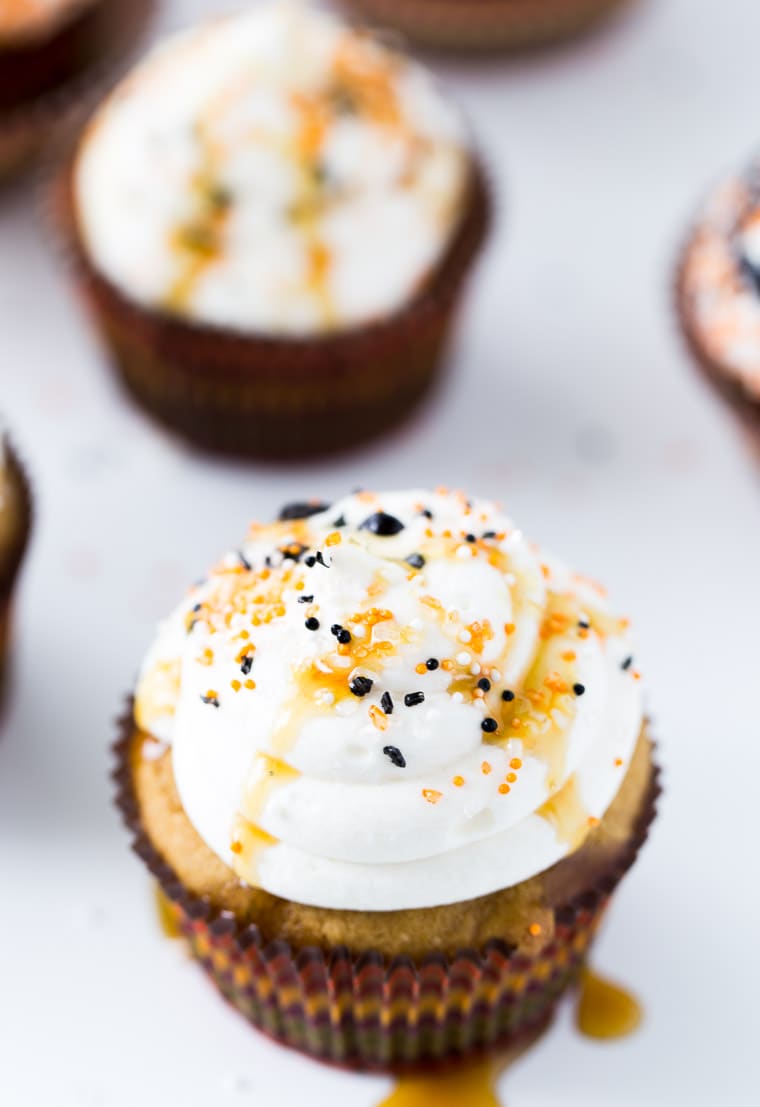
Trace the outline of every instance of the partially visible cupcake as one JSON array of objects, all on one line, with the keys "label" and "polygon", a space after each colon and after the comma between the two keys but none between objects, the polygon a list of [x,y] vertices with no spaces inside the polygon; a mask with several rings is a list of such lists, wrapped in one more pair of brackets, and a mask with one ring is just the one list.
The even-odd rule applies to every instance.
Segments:
[{"label": "partially visible cupcake", "polygon": [[109,66],[128,52],[143,28],[150,5],[149,0],[3,0],[0,4],[0,181],[22,169],[50,142],[61,139],[62,127],[95,87],[96,78],[103,77]]},{"label": "partially visible cupcake", "polygon": [[402,33],[415,43],[432,48],[458,52],[472,51],[483,52],[524,50],[546,45],[578,34],[599,23],[629,0],[343,0],[344,7],[380,27],[391,28]]},{"label": "partially visible cupcake", "polygon": [[27,480],[19,460],[0,429],[0,692],[2,688],[10,639],[10,622],[14,589],[29,537],[31,522],[31,495]]},{"label": "partially visible cupcake", "polygon": [[198,445],[219,451],[277,456],[322,452],[353,445],[403,419],[436,377],[467,276],[485,234],[489,213],[488,191],[462,121],[424,69],[331,17],[298,5],[268,4],[238,16],[208,23],[168,40],[142,63],[96,114],[80,146],[64,196],[63,225],[97,325],[124,382],[136,400],[156,418]]},{"label": "partially visible cupcake", "polygon": [[447,1060],[475,1050],[526,1041],[549,1021],[560,996],[578,974],[612,889],[634,860],[654,813],[656,774],[626,622],[608,613],[600,588],[537,551],[494,505],[444,491],[353,495],[333,504],[290,504],[276,524],[252,526],[241,547],[221,560],[166,622],[146,657],[117,748],[119,800],[138,852],[161,883],[193,952],[226,998],[259,1029],[315,1057],[356,1067],[391,1069]]},{"label": "partially visible cupcake", "polygon": [[730,178],[714,190],[698,216],[680,258],[677,281],[678,312],[683,332],[697,363],[720,393],[728,401],[750,431],[752,441],[760,450],[760,165],[755,163],[742,175]]}]

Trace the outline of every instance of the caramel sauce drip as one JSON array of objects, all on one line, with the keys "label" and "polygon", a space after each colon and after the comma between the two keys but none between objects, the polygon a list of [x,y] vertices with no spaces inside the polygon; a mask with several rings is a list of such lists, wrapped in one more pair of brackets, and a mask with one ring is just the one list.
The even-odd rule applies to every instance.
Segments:
[{"label": "caramel sauce drip", "polygon": [[175,939],[181,937],[181,932],[176,911],[173,905],[157,883],[154,894],[155,906],[158,923],[163,934],[168,938]]},{"label": "caramel sauce drip", "polygon": [[549,822],[554,828],[559,840],[566,844],[570,851],[577,849],[595,824],[590,818],[581,798],[576,775],[574,773],[559,791],[554,794],[537,810],[537,814]]},{"label": "caramel sauce drip", "polygon": [[640,1024],[643,1016],[641,1005],[635,997],[620,986],[597,975],[586,967],[580,977],[580,991],[576,1014],[576,1024],[581,1033],[588,1037],[600,1040],[607,1040],[627,1036],[636,1030]]}]

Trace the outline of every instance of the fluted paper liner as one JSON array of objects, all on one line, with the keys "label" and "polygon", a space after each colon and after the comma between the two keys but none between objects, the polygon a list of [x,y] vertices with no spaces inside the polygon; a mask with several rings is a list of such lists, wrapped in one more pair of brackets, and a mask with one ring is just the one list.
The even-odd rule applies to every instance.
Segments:
[{"label": "fluted paper liner", "polygon": [[323,1061],[355,1069],[397,1071],[439,1065],[471,1053],[516,1045],[534,1036],[550,1020],[560,998],[582,966],[612,891],[635,859],[655,815],[656,798],[659,793],[658,770],[653,763],[649,787],[629,842],[613,864],[585,890],[555,910],[555,934],[551,941],[533,955],[517,954],[503,941],[491,940],[481,949],[463,949],[450,958],[437,953],[416,960],[406,956],[389,959],[372,950],[356,953],[342,947],[294,949],[284,941],[265,941],[256,925],[241,925],[232,913],[214,909],[208,901],[189,892],[162,858],[143,829],[128,756],[135,729],[131,702],[119,723],[120,737],[114,747],[116,802],[133,837],[133,847],[160,884],[191,951],[224,997],[253,1025],[278,1042]]},{"label": "fluted paper liner", "polygon": [[445,51],[492,53],[535,48],[581,33],[630,0],[465,0],[342,0],[344,7],[365,21],[400,32],[416,44]]},{"label": "fluted paper liner", "polygon": [[2,695],[7,656],[10,643],[10,628],[13,594],[18,575],[28,543],[32,524],[32,497],[30,485],[24,469],[17,454],[0,431],[0,439],[5,446],[5,462],[11,475],[11,479],[19,493],[19,503],[22,516],[16,540],[9,552],[0,559],[0,695]]},{"label": "fluted paper liner", "polygon": [[492,203],[485,172],[475,159],[465,209],[450,245],[419,293],[405,306],[381,320],[360,327],[302,339],[260,336],[188,321],[135,304],[97,272],[89,260],[79,238],[71,190],[71,165],[61,177],[54,197],[54,215],[64,253],[78,279],[96,325],[124,386],[136,401],[157,420],[201,448],[223,453],[280,458],[320,454],[350,447],[382,433],[400,421],[415,407],[437,376],[468,275],[490,225]]},{"label": "fluted paper liner", "polygon": [[12,107],[0,108],[0,188],[34,164],[43,156],[51,155],[54,147],[60,149],[82,120],[87,110],[105,90],[122,65],[126,63],[145,32],[158,0],[102,0],[110,7],[111,25],[103,45],[102,56],[50,91],[39,94]]}]

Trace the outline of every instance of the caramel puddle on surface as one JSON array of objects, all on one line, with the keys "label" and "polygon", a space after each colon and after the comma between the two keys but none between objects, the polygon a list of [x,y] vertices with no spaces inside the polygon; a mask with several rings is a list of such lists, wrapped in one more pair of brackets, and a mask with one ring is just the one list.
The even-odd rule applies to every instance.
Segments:
[{"label": "caramel puddle on surface", "polygon": [[635,997],[620,986],[597,975],[591,969],[585,968],[580,978],[578,1003],[576,1011],[576,1024],[581,1033],[588,1037],[599,1040],[608,1040],[625,1036],[635,1031],[640,1024],[643,1016],[641,1005]]},{"label": "caramel puddle on surface", "polygon": [[502,1107],[496,1093],[495,1084],[503,1065],[498,1059],[488,1058],[431,1074],[402,1077],[393,1093],[381,1103],[379,1107]]},{"label": "caramel puddle on surface", "polygon": [[181,937],[181,931],[177,920],[176,913],[171,903],[159,885],[155,885],[154,899],[157,918],[160,928],[165,937],[174,939]]}]

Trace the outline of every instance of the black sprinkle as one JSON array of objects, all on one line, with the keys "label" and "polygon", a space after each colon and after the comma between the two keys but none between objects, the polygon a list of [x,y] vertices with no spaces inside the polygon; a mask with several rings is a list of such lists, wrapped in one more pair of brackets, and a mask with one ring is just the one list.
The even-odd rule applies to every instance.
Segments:
[{"label": "black sprinkle", "polygon": [[406,762],[404,756],[398,748],[394,746],[388,745],[383,748],[383,752],[395,766],[402,768],[406,768]]},{"label": "black sprinkle", "polygon": [[314,598],[313,594],[311,595],[302,595],[298,597],[298,603],[304,603],[308,604],[313,602]]},{"label": "black sprinkle", "polygon": [[345,517],[342,513],[333,523],[332,526],[339,528],[345,527],[347,525]]},{"label": "black sprinkle", "polygon": [[306,619],[305,624],[306,628],[311,631],[315,631],[319,628],[320,624],[318,619],[312,616]]},{"label": "black sprinkle", "polygon": [[486,692],[491,689],[491,683],[489,679],[485,677],[483,677],[477,681],[477,687]]},{"label": "black sprinkle", "polygon": [[433,513],[429,509],[425,508],[421,510],[420,514],[429,520],[433,520]]},{"label": "black sprinkle", "polygon": [[238,551],[237,555],[239,559],[240,563],[245,570],[251,571],[252,567],[251,564],[244,555],[242,551]]},{"label": "black sprinkle", "polygon": [[506,702],[511,702],[515,699],[515,695],[513,691],[509,690],[503,690],[501,699]]},{"label": "black sprinkle", "polygon": [[419,553],[413,553],[404,560],[413,568],[418,570],[425,566],[425,558]]},{"label": "black sprinkle", "polygon": [[436,671],[439,667],[439,661],[435,658],[430,657],[425,663],[426,667],[429,671]]},{"label": "black sprinkle", "polygon": [[382,694],[381,701],[381,708],[386,715],[389,715],[393,713],[393,701],[391,695],[386,691]]},{"label": "black sprinkle", "polygon": [[307,548],[306,546],[296,543],[290,545],[281,549],[283,560],[291,560],[298,562]]},{"label": "black sprinkle", "polygon": [[468,533],[465,537],[466,542],[471,543],[475,543],[476,541],[476,537],[474,534]]},{"label": "black sprinkle", "polygon": [[328,509],[330,505],[324,502],[312,501],[306,502],[295,502],[285,505],[281,510],[278,517],[279,521],[287,521],[307,518]]},{"label": "black sprinkle", "polygon": [[270,555],[266,555],[265,560],[265,565],[268,569],[273,567],[273,563]]},{"label": "black sprinkle", "polygon": [[370,516],[361,523],[359,530],[367,529],[372,533],[379,536],[392,536],[397,534],[404,529],[404,524],[396,517],[383,512],[377,512]]},{"label": "black sprinkle", "polygon": [[363,676],[357,676],[350,681],[349,687],[351,692],[358,697],[364,697],[370,692],[373,686],[373,680]]},{"label": "black sprinkle", "polygon": [[590,621],[583,619],[578,620],[578,626],[583,629],[590,629]]},{"label": "black sprinkle", "polygon": [[581,683],[575,683],[573,686],[573,691],[576,696],[582,696],[585,692],[585,686]]},{"label": "black sprinkle", "polygon": [[346,629],[341,629],[337,636],[338,642],[341,644],[345,645],[350,643],[352,638],[351,632]]},{"label": "black sprinkle", "polygon": [[308,555],[304,560],[305,565],[308,567],[313,567],[316,563],[316,557],[312,555]]},{"label": "black sprinkle", "polygon": [[322,552],[318,551],[316,555],[316,562],[320,564],[324,567],[330,567],[329,563],[325,562]]},{"label": "black sprinkle", "polygon": [[495,539],[498,533],[492,530],[488,530],[490,531],[485,531],[482,535],[482,539]]},{"label": "black sprinkle", "polygon": [[244,675],[248,675],[250,673],[253,663],[253,655],[246,655],[243,659],[240,670]]},{"label": "black sprinkle", "polygon": [[631,666],[633,662],[633,656],[628,656],[622,663],[621,667],[624,671],[628,670]]},{"label": "black sprinkle", "polygon": [[202,605],[201,603],[197,603],[193,606],[192,610],[193,612],[197,612],[201,610]]},{"label": "black sprinkle", "polygon": [[404,700],[405,705],[408,707],[416,706],[424,702],[425,697],[423,692],[419,691],[411,693],[405,695]]},{"label": "black sprinkle", "polygon": [[212,705],[216,708],[220,707],[220,702],[216,696],[201,695],[201,699],[203,703]]},{"label": "black sprinkle", "polygon": [[494,733],[498,728],[497,720],[492,717],[485,717],[481,723],[481,728],[485,733]]},{"label": "black sprinkle", "polygon": [[341,625],[336,623],[331,626],[331,634],[337,637],[341,630],[343,629]]}]

